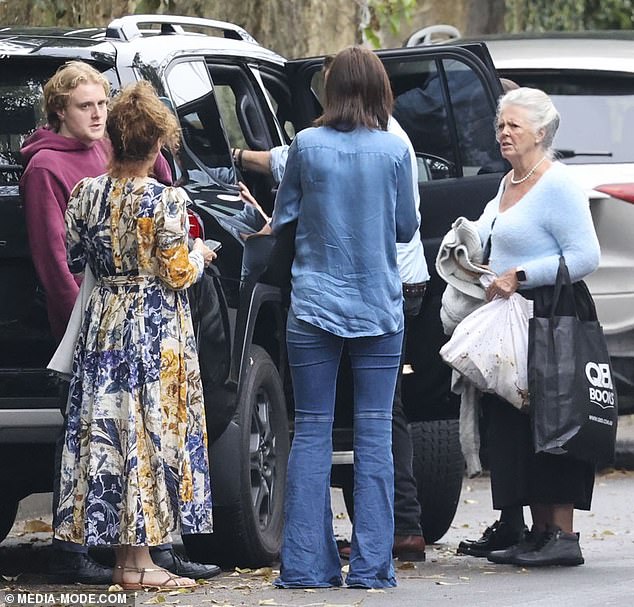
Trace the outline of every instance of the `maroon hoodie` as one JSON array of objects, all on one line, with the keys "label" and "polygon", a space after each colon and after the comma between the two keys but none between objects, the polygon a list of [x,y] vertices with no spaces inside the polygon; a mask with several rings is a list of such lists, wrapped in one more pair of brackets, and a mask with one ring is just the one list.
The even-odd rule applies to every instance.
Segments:
[{"label": "maroon hoodie", "polygon": [[[39,279],[45,291],[49,318],[53,335],[59,341],[64,333],[78,292],[80,279],[71,274],[67,265],[64,215],[70,194],[75,184],[84,177],[94,177],[105,173],[110,157],[111,149],[109,141],[105,139],[95,142],[90,148],[77,139],[64,137],[46,127],[39,129],[25,141],[21,149],[22,158],[25,169],[20,182],[20,188],[24,205],[32,259]],[[159,156],[155,168],[156,176],[162,183],[171,184],[171,175],[169,166],[163,157]]]}]

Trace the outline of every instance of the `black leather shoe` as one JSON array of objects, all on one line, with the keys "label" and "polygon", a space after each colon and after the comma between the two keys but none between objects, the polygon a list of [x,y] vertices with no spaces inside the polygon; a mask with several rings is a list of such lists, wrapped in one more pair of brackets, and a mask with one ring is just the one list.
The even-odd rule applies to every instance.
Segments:
[{"label": "black leather shoe", "polygon": [[505,549],[519,543],[527,530],[525,526],[520,530],[510,527],[508,523],[497,521],[486,529],[481,537],[477,540],[467,540],[460,542],[457,550],[457,554],[461,554],[478,557],[486,557],[493,551]]},{"label": "black leather shoe", "polygon": [[583,564],[584,560],[579,543],[579,533],[568,533],[563,531],[558,527],[552,527],[541,536],[540,540],[531,551],[520,554],[514,557],[512,564],[526,567],[549,566],[575,566]]},{"label": "black leather shoe", "polygon": [[151,551],[151,557],[155,564],[167,570],[176,575],[193,579],[209,579],[221,573],[221,567],[211,564],[204,564],[192,562],[177,553],[172,549],[155,549]]},{"label": "black leather shoe", "polygon": [[521,541],[517,544],[506,549],[493,551],[488,554],[487,559],[491,562],[498,564],[513,564],[516,556],[534,550],[536,546],[541,540],[543,533],[533,530],[529,531],[526,531]]},{"label": "black leather shoe", "polygon": [[49,574],[55,577],[55,581],[59,583],[80,583],[92,585],[101,585],[112,584],[113,569],[102,565],[93,559],[86,552],[77,552],[62,550],[56,550],[50,555],[49,564]]}]

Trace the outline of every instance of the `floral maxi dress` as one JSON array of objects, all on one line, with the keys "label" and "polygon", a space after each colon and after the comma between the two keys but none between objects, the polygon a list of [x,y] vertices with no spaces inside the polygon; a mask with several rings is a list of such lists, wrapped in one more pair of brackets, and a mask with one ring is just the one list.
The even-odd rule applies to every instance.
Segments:
[{"label": "floral maxi dress", "polygon": [[80,273],[88,263],[97,281],[90,297],[75,350],[61,470],[60,499],[55,522],[55,534],[58,539],[90,545],[155,545],[171,542],[170,531],[179,526],[182,534],[212,532],[212,513],[204,406],[195,339],[186,289],[199,278],[204,268],[201,255],[187,253],[186,193],[179,189],[164,186],[150,178],[112,178],[107,175],[80,181],[72,192],[66,214],[68,261],[71,272]]}]

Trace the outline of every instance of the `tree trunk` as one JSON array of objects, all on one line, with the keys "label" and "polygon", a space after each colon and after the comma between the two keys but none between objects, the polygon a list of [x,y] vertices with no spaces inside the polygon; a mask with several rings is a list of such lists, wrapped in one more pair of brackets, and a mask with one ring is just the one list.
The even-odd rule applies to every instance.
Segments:
[{"label": "tree trunk", "polygon": [[488,34],[505,32],[504,21],[506,9],[506,4],[505,0],[488,0],[486,3],[481,0],[469,0],[467,10],[467,17],[464,31],[465,35],[472,36],[480,34]]}]

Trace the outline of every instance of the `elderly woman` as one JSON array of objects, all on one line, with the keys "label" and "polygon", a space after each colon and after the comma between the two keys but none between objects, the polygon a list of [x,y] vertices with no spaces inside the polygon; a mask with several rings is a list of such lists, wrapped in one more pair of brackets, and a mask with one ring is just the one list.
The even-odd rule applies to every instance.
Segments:
[{"label": "elderly woman", "polygon": [[75,350],[66,433],[62,459],[59,504],[55,519],[55,538],[89,546],[116,545],[116,562],[113,581],[126,590],[149,588],[175,589],[195,586],[196,582],[154,565],[148,547],[171,542],[170,531],[178,526],[183,534],[212,532],[212,511],[204,405],[191,315],[185,289],[198,280],[215,255],[198,239],[189,253],[185,192],[163,185],[149,176],[162,144],[175,148],[179,138],[178,123],[147,82],[142,81],[123,90],[113,103],[106,126],[113,147],[109,173],[80,181],[71,194],[66,213],[68,263],[72,273],[82,273],[87,263],[96,279]]},{"label": "elderly woman", "polygon": [[344,344],[349,350],[354,380],[355,511],[347,585],[369,588],[396,586],[392,561],[393,521],[393,470],[391,448],[392,400],[398,375],[403,329],[402,287],[397,262],[395,242],[409,242],[417,229],[409,151],[402,139],[386,131],[392,106],[390,83],[381,61],[369,50],[352,46],[335,55],[326,81],[324,112],[315,126],[299,133],[291,145],[271,227],[275,235],[288,223],[297,221],[290,310],[287,327],[288,356],[292,375],[295,405],[295,431],[289,461],[280,577],[274,582],[281,587],[324,587],[341,585],[341,565],[333,532],[329,485],[332,455],[332,435],[337,373]]},{"label": "elderly woman", "polygon": [[[560,256],[564,256],[574,285],[575,301],[580,315],[589,316],[594,306],[590,295],[582,279],[597,268],[600,254],[586,195],[569,174],[567,167],[553,159],[552,144],[559,122],[559,115],[550,98],[542,91],[530,88],[519,88],[505,94],[499,101],[497,116],[497,137],[503,157],[511,163],[512,169],[503,179],[496,197],[488,204],[477,223],[482,242],[489,251],[489,265],[498,275],[487,291],[487,298],[508,297],[516,291],[533,300],[535,317],[549,315]],[[594,466],[560,455],[534,454],[529,417],[502,400],[491,398],[488,402],[490,465],[494,509],[521,512],[522,506],[530,505],[533,527],[517,544],[504,550],[490,552],[488,559],[494,562],[529,566],[552,565],[578,565],[584,562],[577,534],[573,532],[573,509],[590,509],[594,478]]]}]

